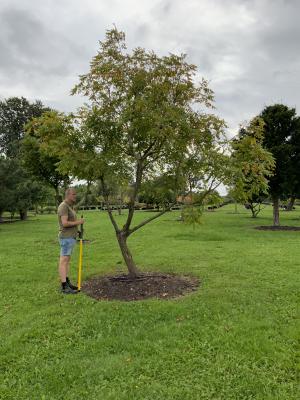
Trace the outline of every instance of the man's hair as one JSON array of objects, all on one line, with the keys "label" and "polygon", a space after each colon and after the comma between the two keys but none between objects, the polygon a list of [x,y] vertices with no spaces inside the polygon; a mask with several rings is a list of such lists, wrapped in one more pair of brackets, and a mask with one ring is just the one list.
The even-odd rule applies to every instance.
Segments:
[{"label": "man's hair", "polygon": [[75,188],[72,187],[68,187],[65,192],[65,197],[67,197],[71,192],[75,192],[76,191]]}]

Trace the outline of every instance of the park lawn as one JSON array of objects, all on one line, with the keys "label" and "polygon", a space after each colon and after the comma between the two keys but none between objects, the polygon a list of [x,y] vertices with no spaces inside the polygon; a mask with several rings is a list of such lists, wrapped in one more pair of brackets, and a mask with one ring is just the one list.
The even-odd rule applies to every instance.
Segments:
[{"label": "park lawn", "polygon": [[[253,226],[271,224],[272,209],[268,207],[255,221],[241,206],[239,214],[233,214],[233,206],[227,206],[216,211],[204,213],[202,225],[194,230],[178,221],[179,212],[171,212],[145,227],[130,238],[129,244],[138,265],[145,271],[163,271],[197,275],[201,281],[200,290],[187,296],[173,300],[150,300],[137,302],[97,301],[84,295],[64,296],[58,292],[59,284],[57,274],[58,246],[56,240],[56,216],[50,215],[33,217],[27,221],[0,225],[0,341],[0,399],[56,400],[60,399],[147,400],[192,400],[201,399],[226,400],[235,399],[288,400],[299,399],[299,342],[300,232],[268,232],[255,230]],[[84,279],[95,275],[125,271],[111,225],[105,212],[85,212],[87,238],[94,241],[84,247]],[[282,225],[300,225],[300,211],[281,213]],[[78,248],[73,257],[72,275],[75,281]],[[150,214],[138,211],[135,218],[139,221]]]}]

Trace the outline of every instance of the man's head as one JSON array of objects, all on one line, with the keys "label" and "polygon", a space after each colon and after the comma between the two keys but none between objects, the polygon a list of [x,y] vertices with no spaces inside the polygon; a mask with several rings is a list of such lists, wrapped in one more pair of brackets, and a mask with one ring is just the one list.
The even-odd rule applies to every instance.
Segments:
[{"label": "man's head", "polygon": [[76,200],[76,190],[73,188],[67,188],[66,192],[65,193],[65,200],[70,204],[75,204]]}]

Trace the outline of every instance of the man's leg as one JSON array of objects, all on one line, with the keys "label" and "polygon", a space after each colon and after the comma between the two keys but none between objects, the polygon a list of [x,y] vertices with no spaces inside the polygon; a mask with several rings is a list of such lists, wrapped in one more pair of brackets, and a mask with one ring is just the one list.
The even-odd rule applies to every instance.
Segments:
[{"label": "man's leg", "polygon": [[71,238],[66,238],[68,239],[60,239],[61,250],[59,262],[59,274],[62,286],[62,289],[63,293],[77,293],[77,287],[73,286],[70,282],[68,276],[68,274],[70,266],[70,259],[73,248],[76,242],[75,240]]},{"label": "man's leg", "polygon": [[66,282],[66,278],[68,275],[70,260],[70,256],[60,256],[59,265],[59,274],[61,282],[62,283]]}]

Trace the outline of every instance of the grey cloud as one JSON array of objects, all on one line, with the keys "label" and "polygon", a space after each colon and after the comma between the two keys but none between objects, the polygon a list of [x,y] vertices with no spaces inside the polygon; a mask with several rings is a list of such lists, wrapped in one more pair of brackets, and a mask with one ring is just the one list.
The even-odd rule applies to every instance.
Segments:
[{"label": "grey cloud", "polygon": [[278,101],[300,108],[300,57],[298,39],[300,35],[300,25],[298,21],[300,13],[300,2],[295,0],[190,0],[186,3],[181,0],[126,0],[100,1],[85,0],[84,4],[79,0],[44,1],[26,0],[26,8],[21,9],[17,0],[5,0],[7,4],[0,14],[0,92],[10,93],[24,95],[23,89],[28,90],[31,96],[40,97],[65,110],[70,110],[78,105],[82,99],[70,98],[68,94],[78,75],[87,71],[91,57],[97,52],[98,40],[102,40],[106,30],[112,27],[113,23],[126,32],[129,48],[141,46],[163,54],[170,52],[187,53],[188,59],[199,67],[199,73],[209,80],[216,96],[216,105],[219,115],[227,121],[231,129],[236,129],[239,123],[254,116],[266,105]]},{"label": "grey cloud", "polygon": [[64,77],[70,73],[74,60],[80,60],[85,51],[79,46],[54,30],[48,27],[31,12],[12,8],[3,10],[0,15],[1,36],[0,37],[0,54],[2,55],[0,65],[0,71],[8,82],[11,79],[30,79],[31,84],[39,86],[39,81],[48,80],[53,76],[58,77]]}]

